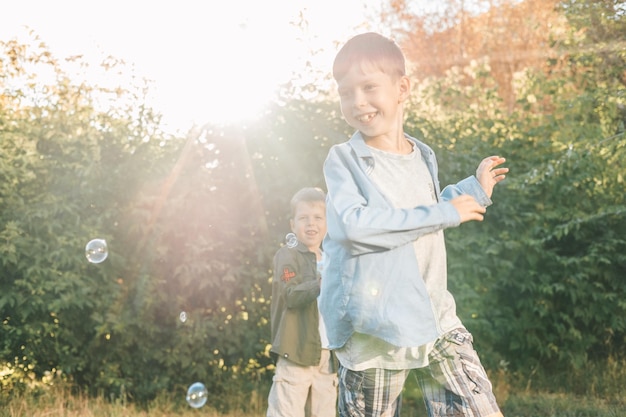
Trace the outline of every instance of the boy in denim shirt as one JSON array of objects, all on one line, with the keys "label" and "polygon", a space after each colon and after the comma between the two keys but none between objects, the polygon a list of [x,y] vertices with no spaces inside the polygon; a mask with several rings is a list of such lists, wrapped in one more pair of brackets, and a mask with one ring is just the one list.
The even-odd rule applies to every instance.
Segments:
[{"label": "boy in denim shirt", "polygon": [[339,360],[339,410],[342,417],[400,416],[401,390],[409,373],[414,368],[423,393],[426,406],[430,417],[454,416],[493,417],[502,416],[492,391],[492,387],[472,345],[472,337],[456,315],[455,301],[447,289],[446,255],[443,230],[465,222],[482,220],[495,185],[506,177],[508,169],[500,166],[506,160],[499,156],[487,157],[480,162],[475,175],[440,191],[437,162],[433,151],[419,139],[408,136],[403,129],[403,107],[410,93],[410,81],[405,72],[404,55],[394,42],[376,33],[366,33],[350,39],[337,54],[333,67],[344,118],[357,131],[349,141],[332,147],[324,164],[324,173],[328,189],[327,210],[328,234],[323,246],[331,258],[322,284],[320,309],[325,321],[330,342]]}]

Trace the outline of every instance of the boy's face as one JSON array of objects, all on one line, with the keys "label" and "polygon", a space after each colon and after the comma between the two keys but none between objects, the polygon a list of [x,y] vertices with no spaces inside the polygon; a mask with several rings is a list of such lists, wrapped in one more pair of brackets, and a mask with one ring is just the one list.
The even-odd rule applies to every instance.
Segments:
[{"label": "boy's face", "polygon": [[320,247],[327,230],[326,221],[325,202],[299,202],[296,206],[294,217],[290,221],[292,232],[296,234],[297,239],[312,251],[317,252]]},{"label": "boy's face", "polygon": [[393,77],[383,72],[374,65],[365,63],[366,64],[354,64],[342,78],[337,80],[337,85],[341,103],[341,111],[348,124],[359,131],[367,138],[376,138],[386,135],[401,134],[403,121],[402,106],[408,96],[410,88],[410,82],[406,76],[398,77]]}]

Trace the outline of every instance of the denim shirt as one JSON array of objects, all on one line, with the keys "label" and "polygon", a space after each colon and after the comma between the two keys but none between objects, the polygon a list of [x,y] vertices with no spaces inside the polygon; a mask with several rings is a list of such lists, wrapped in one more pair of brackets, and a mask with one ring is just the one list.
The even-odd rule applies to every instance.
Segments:
[{"label": "denim shirt", "polygon": [[470,194],[483,206],[491,205],[491,201],[473,175],[440,191],[437,162],[433,150],[422,142],[407,135],[407,139],[415,142],[424,158],[433,180],[437,201],[435,205],[396,209],[369,177],[374,166],[374,158],[360,133],[356,132],[349,141],[332,147],[324,164],[324,172],[327,188],[327,221],[328,231],[323,246],[330,259],[322,285],[319,307],[327,329],[331,349],[341,348],[354,332],[372,335],[399,347],[417,347],[433,341],[443,332],[437,321],[423,280],[420,274],[412,242],[422,235],[461,224],[459,215],[449,200],[463,194]]}]

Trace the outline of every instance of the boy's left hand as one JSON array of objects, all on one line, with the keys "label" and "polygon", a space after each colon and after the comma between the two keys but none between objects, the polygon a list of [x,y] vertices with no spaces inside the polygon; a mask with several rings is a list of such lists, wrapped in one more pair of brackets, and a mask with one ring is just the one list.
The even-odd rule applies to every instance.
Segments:
[{"label": "boy's left hand", "polygon": [[491,156],[482,160],[476,171],[476,176],[483,189],[490,199],[493,192],[493,189],[497,183],[505,179],[506,175],[509,171],[509,169],[504,167],[497,168],[507,160],[503,157],[497,156]]}]

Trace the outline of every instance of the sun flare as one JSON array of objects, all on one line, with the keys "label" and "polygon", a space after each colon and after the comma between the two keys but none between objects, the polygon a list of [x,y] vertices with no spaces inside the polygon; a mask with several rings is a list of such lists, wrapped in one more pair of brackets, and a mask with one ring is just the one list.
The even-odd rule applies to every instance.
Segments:
[{"label": "sun flare", "polygon": [[[160,115],[166,130],[184,133],[194,125],[244,123],[258,118],[267,104],[276,97],[279,87],[293,79],[294,74],[300,75],[306,63],[324,71],[330,67],[330,59],[314,61],[313,51],[331,51],[338,40],[343,40],[361,24],[368,4],[376,4],[381,0],[347,0],[340,2],[325,0],[266,1],[236,0],[215,6],[202,2],[163,2],[110,0],[94,13],[93,5],[77,0],[61,0],[54,2],[24,0],[8,3],[6,13],[0,14],[0,40],[7,40],[31,31],[60,59],[72,56],[88,58],[89,65],[97,66],[107,55],[120,60],[133,67],[134,76],[150,81],[149,104]],[[111,80],[90,80],[106,84]]]}]

